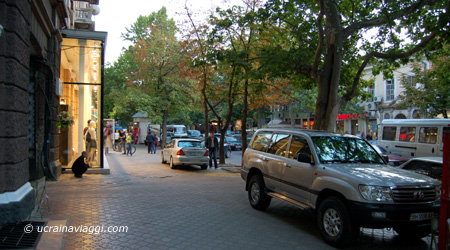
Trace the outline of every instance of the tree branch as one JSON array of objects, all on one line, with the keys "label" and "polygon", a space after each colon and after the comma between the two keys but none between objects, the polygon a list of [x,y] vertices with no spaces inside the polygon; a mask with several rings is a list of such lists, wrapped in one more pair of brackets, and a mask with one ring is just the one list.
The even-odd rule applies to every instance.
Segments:
[{"label": "tree branch", "polygon": [[409,57],[420,50],[424,48],[430,41],[434,39],[438,31],[433,31],[427,38],[422,39],[421,43],[417,44],[415,47],[410,50],[403,53],[395,54],[391,54],[376,52],[371,52],[367,54],[363,62],[360,66],[356,75],[355,75],[351,90],[346,93],[342,98],[343,104],[344,105],[355,96],[358,85],[362,74],[369,61],[374,57],[384,59],[399,59]]},{"label": "tree branch", "polygon": [[316,50],[314,62],[311,71],[311,75],[318,83],[318,68],[320,60],[322,50],[324,42],[324,37],[322,21],[323,21],[324,11],[323,7],[324,5],[323,0],[319,1],[320,8],[320,12],[317,21],[318,34],[319,38],[319,42]]},{"label": "tree branch", "polygon": [[351,25],[344,29],[344,38],[349,36],[356,31],[361,29],[368,28],[376,27],[386,23],[390,20],[393,20],[402,17],[406,16],[416,11],[422,7],[428,5],[432,5],[436,3],[440,2],[440,0],[419,0],[418,2],[402,9],[396,12],[391,13],[388,15],[368,20],[355,23]]}]

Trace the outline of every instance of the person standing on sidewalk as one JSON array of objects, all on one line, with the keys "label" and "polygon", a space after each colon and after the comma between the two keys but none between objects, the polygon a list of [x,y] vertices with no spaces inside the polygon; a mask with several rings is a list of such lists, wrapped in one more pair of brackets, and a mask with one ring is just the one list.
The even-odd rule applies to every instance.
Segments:
[{"label": "person standing on sidewalk", "polygon": [[122,146],[123,148],[123,154],[126,154],[126,132],[122,130],[119,130],[119,136],[120,140],[119,147],[119,151],[121,151]]},{"label": "person standing on sidewalk", "polygon": [[133,135],[130,131],[127,135],[126,139],[128,150],[126,154],[127,154],[127,157],[129,153],[131,157],[133,153],[132,153],[133,137],[132,137]]},{"label": "person standing on sidewalk", "polygon": [[149,153],[153,154],[154,150],[154,147],[155,139],[151,132],[152,131],[148,131],[148,133],[146,137],[148,149],[148,153]]},{"label": "person standing on sidewalk", "polygon": [[214,166],[217,170],[218,167],[217,162],[217,151],[219,144],[218,139],[215,137],[213,132],[210,132],[210,136],[207,138],[205,147],[206,146],[208,148],[209,152],[209,167],[212,168],[212,161],[214,161]]}]

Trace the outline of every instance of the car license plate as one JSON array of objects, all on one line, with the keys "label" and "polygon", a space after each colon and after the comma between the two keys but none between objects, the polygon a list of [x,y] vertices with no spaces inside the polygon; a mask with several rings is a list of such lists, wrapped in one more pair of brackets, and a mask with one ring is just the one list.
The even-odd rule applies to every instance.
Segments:
[{"label": "car license plate", "polygon": [[429,213],[411,213],[410,217],[410,221],[421,221],[430,219],[435,215],[431,212],[427,212]]}]

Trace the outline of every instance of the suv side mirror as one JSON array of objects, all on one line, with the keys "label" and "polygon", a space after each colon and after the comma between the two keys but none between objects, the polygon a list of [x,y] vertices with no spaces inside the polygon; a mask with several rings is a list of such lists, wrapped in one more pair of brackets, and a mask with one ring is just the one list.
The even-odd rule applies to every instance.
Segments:
[{"label": "suv side mirror", "polygon": [[301,162],[306,163],[313,164],[312,159],[311,161],[311,156],[309,154],[300,152],[298,155],[298,161]]}]

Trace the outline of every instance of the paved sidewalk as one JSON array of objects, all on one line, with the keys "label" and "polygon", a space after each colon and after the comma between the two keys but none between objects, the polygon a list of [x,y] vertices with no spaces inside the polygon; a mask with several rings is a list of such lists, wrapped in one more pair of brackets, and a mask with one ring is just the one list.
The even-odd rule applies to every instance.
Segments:
[{"label": "paved sidewalk", "polygon": [[[137,153],[131,157],[111,151],[106,157],[110,166],[111,175],[86,175],[81,179],[76,179],[70,174],[63,174],[57,182],[47,182],[47,189],[51,211],[44,210],[44,218],[50,220],[67,221],[67,227],[86,229],[84,232],[66,232],[60,246],[56,244],[54,249],[217,249],[333,249],[322,241],[312,215],[275,200],[265,212],[253,210],[248,202],[243,182],[239,175],[239,168],[224,164],[218,169],[201,170],[200,167],[190,166],[172,170],[168,165],[160,163],[160,150],[156,155],[148,154],[145,147],[138,145]],[[352,249],[429,249],[429,239],[411,242],[405,242],[398,239],[394,232],[385,230],[365,230]],[[127,228],[127,232],[105,232],[108,228],[116,231]],[[99,232],[102,227],[105,231]]]}]

